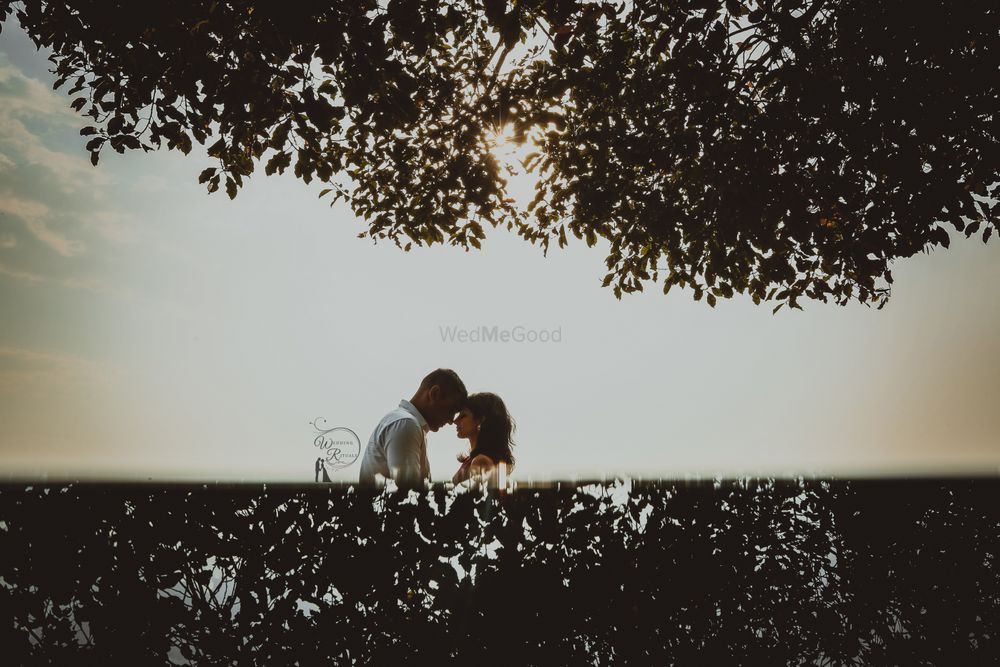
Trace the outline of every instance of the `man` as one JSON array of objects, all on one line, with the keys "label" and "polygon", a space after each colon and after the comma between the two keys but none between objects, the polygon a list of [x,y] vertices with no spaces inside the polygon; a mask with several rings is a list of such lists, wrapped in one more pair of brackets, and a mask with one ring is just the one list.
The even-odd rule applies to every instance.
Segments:
[{"label": "man", "polygon": [[410,400],[403,400],[379,422],[370,437],[361,463],[359,485],[374,488],[378,483],[377,474],[394,479],[399,488],[421,487],[431,476],[426,451],[426,434],[428,430],[437,432],[440,427],[453,422],[455,417],[467,399],[467,391],[460,377],[451,369],[437,369],[428,374]]}]

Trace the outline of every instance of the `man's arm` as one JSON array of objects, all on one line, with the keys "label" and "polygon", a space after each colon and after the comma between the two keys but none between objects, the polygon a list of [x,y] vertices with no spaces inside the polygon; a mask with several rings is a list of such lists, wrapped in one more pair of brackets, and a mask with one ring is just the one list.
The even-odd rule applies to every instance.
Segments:
[{"label": "man's arm", "polygon": [[414,421],[406,418],[397,420],[385,428],[386,458],[390,476],[394,479],[399,487],[410,487],[422,485],[421,468],[422,454],[421,450],[422,436],[421,427]]}]

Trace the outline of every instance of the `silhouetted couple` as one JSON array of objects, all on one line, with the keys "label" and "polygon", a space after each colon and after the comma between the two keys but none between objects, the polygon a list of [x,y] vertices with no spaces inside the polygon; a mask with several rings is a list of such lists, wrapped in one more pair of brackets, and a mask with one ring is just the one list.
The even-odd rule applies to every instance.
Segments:
[{"label": "silhouetted couple", "polygon": [[455,423],[458,438],[470,440],[469,450],[459,455],[460,466],[451,479],[453,483],[474,485],[484,483],[493,488],[503,486],[513,467],[514,459],[512,452],[514,423],[500,397],[486,392],[469,395],[462,380],[451,369],[436,369],[426,376],[413,396],[385,415],[372,432],[362,459],[359,482],[362,486],[381,487],[386,479],[393,479],[400,488],[423,488],[431,479],[427,450],[426,434],[448,424]]}]

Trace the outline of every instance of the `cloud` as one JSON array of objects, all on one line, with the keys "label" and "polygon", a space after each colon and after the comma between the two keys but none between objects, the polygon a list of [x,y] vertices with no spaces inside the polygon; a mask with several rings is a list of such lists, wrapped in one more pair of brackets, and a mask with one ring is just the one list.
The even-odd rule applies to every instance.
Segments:
[{"label": "cloud", "polygon": [[66,367],[91,368],[95,366],[94,362],[85,360],[77,356],[54,353],[10,346],[0,345],[0,359],[11,359],[24,362],[35,363],[43,363],[49,365],[57,365]]},{"label": "cloud", "polygon": [[78,278],[72,277],[59,281],[59,285],[69,289],[77,289],[89,291],[95,293],[116,296],[131,302],[136,301],[137,297],[135,293],[129,289],[111,284],[104,280],[99,278]]},{"label": "cloud", "polygon": [[[21,120],[13,116],[5,106],[6,99],[0,97],[0,143],[5,149],[4,157],[11,165],[5,168],[16,168],[19,164],[38,165],[46,169],[53,176],[47,184],[55,186],[64,192],[73,193],[88,188],[110,184],[112,180],[106,171],[100,170],[91,165],[89,159],[79,155],[53,150],[43,144],[37,135],[30,131]],[[7,153],[15,154],[15,158],[11,158]]]},{"label": "cloud", "polygon": [[[64,97],[56,94],[41,82],[26,76],[18,69],[8,63],[5,55],[0,54],[0,166],[4,170],[20,170],[29,165],[40,165],[48,175],[41,183],[46,189],[41,193],[50,192],[53,186],[65,192],[73,192],[84,187],[93,187],[108,177],[97,174],[88,161],[79,156],[59,152],[47,147],[37,135],[29,130],[24,121],[39,123],[45,127],[67,128],[76,126],[79,121],[68,107]],[[26,228],[36,239],[64,257],[71,257],[83,254],[87,244],[51,227],[53,213],[49,206],[20,191],[11,192],[9,184],[5,192],[0,192],[0,212],[22,219]]]},{"label": "cloud", "polygon": [[60,279],[17,268],[0,261],[0,276],[6,276],[31,286],[45,285],[62,287],[68,289],[88,291],[92,293],[115,296],[133,303],[140,299],[132,290],[111,284],[100,278],[72,277]]},{"label": "cloud", "polygon": [[10,62],[6,54],[0,53],[0,114],[10,118],[22,118],[32,120],[44,118],[47,123],[68,129],[74,129],[80,126],[82,118],[70,108],[70,101],[65,93],[55,91],[43,82],[25,75],[21,70]]},{"label": "cloud", "polygon": [[87,228],[96,231],[105,239],[117,244],[131,244],[136,242],[138,238],[138,231],[132,217],[115,211],[107,210],[100,210],[84,217],[81,221]]},{"label": "cloud", "polygon": [[150,194],[164,192],[168,190],[169,184],[168,180],[161,175],[145,173],[138,176],[133,183],[134,190],[138,192],[142,192]]},{"label": "cloud", "polygon": [[13,268],[8,266],[0,261],[0,275],[5,275],[29,284],[43,284],[48,282],[48,279],[43,276],[33,273]]},{"label": "cloud", "polygon": [[10,214],[19,218],[25,221],[39,221],[48,215],[50,211],[48,207],[42,203],[10,196],[12,197],[0,197],[0,213]]},{"label": "cloud", "polygon": [[65,95],[56,93],[48,86],[42,82],[27,76],[18,68],[11,64],[6,54],[0,54],[0,97],[3,101],[1,107],[13,113],[44,114],[68,125],[75,125],[78,121],[78,117],[71,109]]},{"label": "cloud", "polygon": [[12,392],[19,393],[26,390],[33,392],[57,391],[75,386],[91,387],[111,381],[117,373],[106,365],[74,355],[19,347],[0,345],[0,392]]},{"label": "cloud", "polygon": [[40,241],[48,246],[58,253],[66,257],[71,257],[82,254],[85,250],[86,246],[82,241],[69,239],[59,233],[48,228],[45,223],[37,220],[26,221],[26,226],[31,233]]},{"label": "cloud", "polygon": [[[28,76],[0,52],[0,173],[5,174],[0,186],[0,212],[19,219],[33,238],[62,257],[71,258],[86,254],[93,241],[130,245],[138,240],[139,230],[132,217],[117,210],[105,200],[108,187],[113,181],[107,169],[94,168],[86,154],[77,130],[87,121],[69,108],[69,97],[61,92],[53,91],[48,83]],[[27,272],[8,269],[3,274],[36,284],[40,281],[27,279]],[[143,183],[151,190],[165,186],[150,175]],[[13,248],[19,244],[11,237],[10,241],[2,241],[1,248]]]},{"label": "cloud", "polygon": [[63,256],[70,257],[82,254],[87,247],[82,241],[70,239],[64,235],[49,228],[45,221],[50,214],[50,209],[44,204],[35,201],[10,196],[0,198],[0,213],[12,215],[24,221],[26,229],[38,240]]},{"label": "cloud", "polygon": [[5,54],[0,54],[0,143],[3,147],[0,168],[12,168],[21,163],[41,165],[53,175],[53,184],[68,192],[111,182],[107,173],[96,169],[91,165],[81,146],[77,147],[77,153],[67,153],[53,150],[44,144],[39,137],[26,126],[25,122],[42,123],[48,127],[64,131],[77,130],[82,124],[82,119],[69,108],[67,97],[52,90],[42,82],[28,77],[8,62]]}]

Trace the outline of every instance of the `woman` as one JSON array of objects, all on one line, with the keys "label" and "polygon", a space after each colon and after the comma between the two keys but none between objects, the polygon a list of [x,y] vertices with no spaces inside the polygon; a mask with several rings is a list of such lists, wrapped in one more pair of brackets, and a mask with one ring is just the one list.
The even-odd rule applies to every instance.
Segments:
[{"label": "woman", "polygon": [[512,437],[515,424],[502,400],[495,393],[483,392],[470,395],[455,421],[458,438],[467,438],[470,442],[469,452],[458,456],[461,465],[451,481],[456,485],[470,479],[488,479],[490,486],[496,488],[500,486],[500,464],[503,464],[505,475],[510,475],[515,460],[511,449],[514,444]]}]

